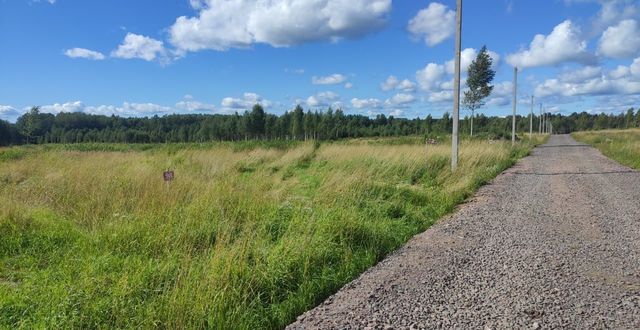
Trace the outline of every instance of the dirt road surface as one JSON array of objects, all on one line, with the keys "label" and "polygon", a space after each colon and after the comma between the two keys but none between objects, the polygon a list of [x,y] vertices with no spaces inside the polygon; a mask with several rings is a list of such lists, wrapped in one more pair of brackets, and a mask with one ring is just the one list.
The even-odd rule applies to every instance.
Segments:
[{"label": "dirt road surface", "polygon": [[414,329],[449,328],[472,329],[539,329],[554,328],[591,329],[595,328],[640,329],[640,174],[605,157],[594,148],[578,143],[569,136],[552,136],[548,143],[535,149],[532,154],[498,177],[452,215],[411,240],[408,244],[346,286],[319,306],[301,316],[288,329]]}]

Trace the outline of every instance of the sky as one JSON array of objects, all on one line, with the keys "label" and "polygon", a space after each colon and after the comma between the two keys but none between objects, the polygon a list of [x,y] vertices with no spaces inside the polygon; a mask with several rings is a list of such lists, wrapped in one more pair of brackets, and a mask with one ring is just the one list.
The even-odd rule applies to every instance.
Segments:
[{"label": "sky", "polygon": [[[80,111],[99,115],[146,116],[180,113],[226,114],[245,111],[258,102],[270,113],[280,114],[300,104],[304,109],[322,111],[331,106],[349,113],[370,116],[381,114],[410,118],[439,117],[452,109],[454,39],[456,0],[425,1],[407,0],[7,0],[0,0],[0,119],[13,121],[33,106],[41,106],[41,111],[52,113]],[[640,106],[640,0],[465,0],[463,5],[462,64],[466,69],[483,45],[487,46],[497,71],[493,93],[480,113],[502,116],[511,114],[513,67],[519,67],[517,112],[522,115],[529,114],[533,94],[536,113],[542,105],[547,111],[566,114],[576,111],[619,113]]]}]

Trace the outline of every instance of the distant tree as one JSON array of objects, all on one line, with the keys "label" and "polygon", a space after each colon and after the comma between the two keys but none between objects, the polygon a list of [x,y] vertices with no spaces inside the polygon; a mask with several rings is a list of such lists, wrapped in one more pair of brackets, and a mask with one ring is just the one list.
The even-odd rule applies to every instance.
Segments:
[{"label": "distant tree", "polygon": [[488,52],[486,46],[483,46],[476,58],[470,65],[468,69],[467,84],[469,90],[464,92],[463,104],[467,109],[471,111],[471,136],[473,136],[473,122],[475,111],[485,105],[485,99],[491,94],[493,87],[491,84],[495,76],[495,72],[492,68],[493,61]]},{"label": "distant tree", "polygon": [[25,137],[27,144],[34,142],[38,142],[34,140],[39,132],[40,133],[42,127],[40,119],[40,107],[35,106],[30,109],[30,111],[19,117],[16,124],[20,133]]},{"label": "distant tree", "polygon": [[626,128],[630,128],[635,127],[634,109],[633,108],[629,108],[627,111],[625,118],[625,126]]},{"label": "distant tree", "polygon": [[291,132],[295,140],[296,139],[302,139],[304,136],[304,124],[303,122],[304,112],[301,106],[297,105],[293,112],[293,114]]},{"label": "distant tree", "polygon": [[264,136],[265,132],[266,119],[266,115],[263,108],[260,104],[255,104],[252,109],[251,113],[248,114],[247,123],[247,129],[249,134],[254,138],[261,138]]}]

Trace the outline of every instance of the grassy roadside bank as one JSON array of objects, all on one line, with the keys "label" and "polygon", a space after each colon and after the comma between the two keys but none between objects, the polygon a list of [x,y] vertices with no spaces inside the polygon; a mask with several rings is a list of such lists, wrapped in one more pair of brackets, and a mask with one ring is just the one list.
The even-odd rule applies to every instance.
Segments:
[{"label": "grassy roadside bank", "polygon": [[[156,147],[144,148],[116,145],[102,151],[103,146],[49,146],[0,149],[0,293],[0,327],[17,328],[281,328],[295,318],[449,212],[482,185],[529,153],[530,147],[524,142],[512,148],[510,142],[462,141],[459,170],[454,174],[449,171],[450,147],[445,144],[426,146],[408,141],[360,139],[319,145],[311,142],[280,146],[239,146],[225,144],[202,147]],[[162,180],[163,169],[175,169],[177,179],[168,186]]]},{"label": "grassy roadside bank", "polygon": [[599,150],[605,155],[617,161],[622,164],[636,169],[640,169],[640,129],[628,129],[626,130],[608,130],[598,131],[580,132],[572,133],[572,136],[578,141],[592,145]]}]

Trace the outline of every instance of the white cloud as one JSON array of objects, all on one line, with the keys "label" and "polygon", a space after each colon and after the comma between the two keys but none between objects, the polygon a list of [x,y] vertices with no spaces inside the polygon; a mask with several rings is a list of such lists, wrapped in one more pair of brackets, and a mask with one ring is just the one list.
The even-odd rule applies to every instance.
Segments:
[{"label": "white cloud", "polygon": [[[461,72],[466,73],[469,67],[478,54],[477,50],[473,48],[467,48],[461,51]],[[488,53],[493,62],[492,67],[493,70],[497,70],[501,58],[499,54],[488,49]],[[455,70],[455,63],[454,59],[448,60],[445,65],[447,73],[453,75]]]},{"label": "white cloud", "polygon": [[408,104],[415,102],[416,99],[414,95],[405,93],[398,93],[396,94],[390,98],[385,101],[385,105],[389,107],[394,107],[405,106]]},{"label": "white cloud", "polygon": [[631,95],[640,93],[640,58],[636,58],[629,67],[620,66],[615,69],[608,72],[603,72],[602,69],[590,67],[580,69],[573,72],[566,73],[561,75],[557,78],[546,80],[535,88],[535,95],[539,97],[560,96],[566,97],[604,95]]},{"label": "white cloud", "polygon": [[248,110],[252,108],[256,104],[261,104],[264,108],[268,108],[272,105],[271,101],[267,100],[263,98],[259,95],[255,93],[244,93],[241,98],[225,97],[221,102],[222,107],[225,112],[232,112],[236,110]]},{"label": "white cloud", "polygon": [[398,86],[399,82],[398,78],[394,76],[389,76],[380,86],[383,91],[388,91],[394,89]]},{"label": "white cloud", "polygon": [[290,46],[310,42],[326,40],[334,41],[345,38],[355,38],[377,30],[383,26],[391,9],[391,0],[257,0],[253,1],[237,0],[224,1],[214,0],[191,1],[192,8],[199,9],[197,17],[180,16],[169,29],[171,43],[181,52],[209,49],[221,51],[231,48],[246,48],[256,43],[264,43],[276,47]]},{"label": "white cloud", "polygon": [[434,46],[442,42],[450,37],[454,34],[455,26],[455,18],[456,14],[454,10],[450,10],[447,6],[436,2],[431,2],[427,8],[419,11],[417,15],[410,20],[407,28],[414,38],[419,39],[423,39],[427,45]]},{"label": "white cloud", "polygon": [[308,97],[305,102],[309,107],[319,107],[336,106],[338,105],[339,95],[330,91],[322,92]]},{"label": "white cloud", "polygon": [[345,82],[344,88],[347,89],[351,89],[353,87],[353,83],[349,82],[347,82],[346,84]]},{"label": "white cloud", "polygon": [[120,107],[111,105],[91,106],[85,107],[82,111],[86,113],[102,115],[115,115],[128,117],[149,116],[172,113],[176,111],[168,107],[152,103],[133,103],[125,102]]},{"label": "white cloud", "polygon": [[0,119],[12,122],[15,122],[16,119],[24,113],[24,111],[20,111],[17,109],[11,106],[5,105],[0,105]]},{"label": "white cloud", "polygon": [[162,41],[156,40],[146,36],[128,33],[125,38],[122,44],[115,50],[111,54],[112,57],[128,59],[138,58],[147,61],[152,61],[159,58],[162,62],[166,60],[166,51]]},{"label": "white cloud", "polygon": [[587,51],[587,43],[581,36],[581,32],[579,28],[568,19],[555,27],[551,33],[547,36],[540,34],[535,36],[528,49],[519,52],[514,54],[508,55],[507,60],[511,65],[523,68],[552,65],[556,65],[565,62],[579,62],[584,63],[589,62],[593,58]]},{"label": "white cloud", "polygon": [[600,77],[603,73],[602,68],[597,66],[586,66],[573,71],[566,72],[560,75],[559,79],[565,82],[578,83],[587,80]]},{"label": "white cloud", "polygon": [[413,82],[407,79],[400,81],[397,77],[393,76],[389,76],[384,82],[379,85],[383,91],[389,91],[395,89],[400,90],[406,92],[411,92],[415,90],[416,84]]},{"label": "white cloud", "polygon": [[85,110],[85,106],[82,102],[78,101],[70,102],[61,104],[57,103],[50,105],[41,106],[40,111],[44,113],[50,113],[55,114],[63,112],[67,113],[72,112],[81,112]]},{"label": "white cloud", "polygon": [[189,0],[190,4],[190,6],[194,9],[198,10],[204,8],[206,5],[206,0]]},{"label": "white cloud", "polygon": [[132,116],[145,116],[175,112],[172,108],[151,103],[134,103],[124,102],[122,106],[105,105],[95,106],[88,106],[80,101],[71,101],[73,102],[60,103],[56,103],[49,105],[40,106],[40,112],[56,114],[63,112],[67,113],[74,112],[82,112],[91,114],[106,115],[116,114],[115,115],[131,117]]},{"label": "white cloud", "polygon": [[195,101],[191,98],[184,98],[186,99],[179,102],[175,105],[176,109],[183,110],[190,112],[212,112],[216,110],[215,105],[211,104],[202,103],[202,102]]},{"label": "white cloud", "polygon": [[593,21],[592,35],[597,35],[605,29],[613,24],[629,18],[637,17],[640,12],[636,0],[596,0],[602,6],[597,16]]},{"label": "white cloud", "polygon": [[640,54],[640,27],[637,21],[632,19],[620,21],[617,25],[609,27],[605,30],[600,39],[599,44],[598,53],[605,56],[615,58],[630,58]]},{"label": "white cloud", "polygon": [[78,48],[73,48],[65,51],[64,53],[67,57],[74,58],[82,58],[94,60],[104,60],[105,56],[101,53],[96,51],[88,50],[90,49]]},{"label": "white cloud", "polygon": [[421,89],[428,91],[432,91],[438,89],[438,87],[442,82],[442,80],[445,76],[445,68],[443,65],[439,65],[435,63],[429,63],[423,69],[416,71],[416,79]]},{"label": "white cloud", "polygon": [[339,84],[345,82],[347,79],[347,77],[341,74],[332,74],[332,75],[320,77],[315,77],[317,76],[312,77],[312,83],[315,85],[328,85]]},{"label": "white cloud", "polygon": [[376,98],[361,99],[357,98],[353,98],[351,101],[351,104],[354,108],[359,109],[377,109],[382,108],[383,104],[384,103],[380,100]]},{"label": "white cloud", "polygon": [[441,90],[443,91],[433,92],[429,94],[428,101],[431,102],[441,102],[452,101],[453,99],[453,92],[449,90]]}]

